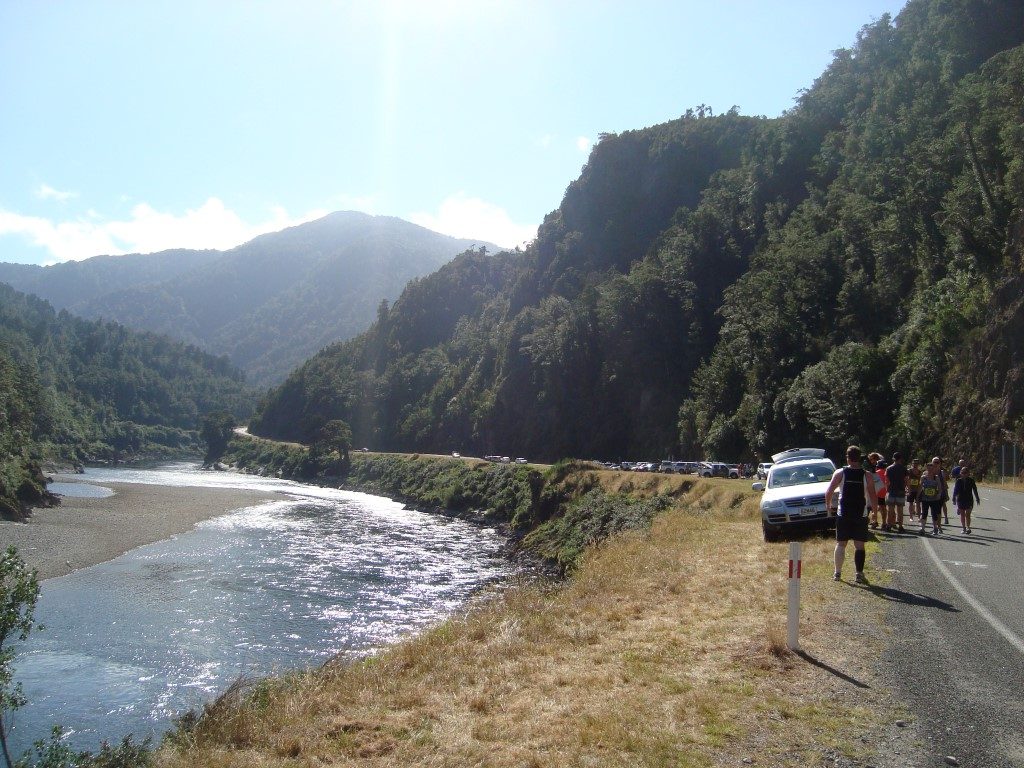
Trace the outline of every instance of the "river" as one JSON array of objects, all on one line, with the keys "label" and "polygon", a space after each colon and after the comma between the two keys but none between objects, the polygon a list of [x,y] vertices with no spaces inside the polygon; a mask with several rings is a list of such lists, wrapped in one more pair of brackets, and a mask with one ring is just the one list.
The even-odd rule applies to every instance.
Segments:
[{"label": "river", "polygon": [[116,559],[43,582],[35,619],[46,626],[18,650],[15,679],[22,684],[29,704],[13,714],[10,738],[15,757],[61,723],[75,749],[96,749],[102,739],[115,743],[128,733],[137,739],[160,735],[172,726],[174,716],[213,698],[239,676],[259,676],[319,665],[339,654],[361,656],[452,614],[483,586],[508,578],[515,569],[503,554],[504,539],[498,531],[451,518],[407,510],[400,504],[380,497],[244,475],[203,472],[190,465],[178,464],[151,469],[89,469],[83,478],[94,485],[63,484],[61,493],[102,493],[102,482],[245,488],[286,492],[287,497],[203,522],[191,532],[133,550]]}]

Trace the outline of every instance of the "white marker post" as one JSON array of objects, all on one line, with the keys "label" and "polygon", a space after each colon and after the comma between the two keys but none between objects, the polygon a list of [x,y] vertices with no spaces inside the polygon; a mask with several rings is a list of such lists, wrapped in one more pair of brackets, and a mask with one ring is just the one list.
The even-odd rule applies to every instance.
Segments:
[{"label": "white marker post", "polygon": [[793,651],[799,650],[798,636],[800,604],[800,583],[802,567],[801,550],[802,546],[800,541],[792,541],[789,545],[788,603],[787,647]]}]

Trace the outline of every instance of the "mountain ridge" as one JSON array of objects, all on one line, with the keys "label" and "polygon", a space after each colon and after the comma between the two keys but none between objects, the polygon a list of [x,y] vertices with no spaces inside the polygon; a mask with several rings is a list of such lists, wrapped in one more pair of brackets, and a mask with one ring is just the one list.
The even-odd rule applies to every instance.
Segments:
[{"label": "mountain ridge", "polygon": [[[54,302],[55,306],[89,319],[107,318],[137,329],[167,334],[215,354],[225,354],[246,371],[253,384],[265,385],[278,380],[325,344],[357,334],[370,324],[381,300],[393,300],[409,280],[428,273],[471,246],[496,247],[483,241],[448,237],[395,217],[340,211],[316,220],[263,235],[227,251],[191,251],[182,249],[128,256],[102,256],[35,269],[0,263],[0,280]],[[321,307],[321,314],[311,313],[312,307]]]}]

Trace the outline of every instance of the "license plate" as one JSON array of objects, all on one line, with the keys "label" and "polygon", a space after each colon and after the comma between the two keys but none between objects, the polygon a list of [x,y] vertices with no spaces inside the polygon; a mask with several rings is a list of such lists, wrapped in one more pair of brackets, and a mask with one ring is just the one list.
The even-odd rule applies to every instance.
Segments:
[{"label": "license plate", "polygon": [[812,516],[817,514],[817,510],[813,508],[802,508],[799,512],[800,516]]}]

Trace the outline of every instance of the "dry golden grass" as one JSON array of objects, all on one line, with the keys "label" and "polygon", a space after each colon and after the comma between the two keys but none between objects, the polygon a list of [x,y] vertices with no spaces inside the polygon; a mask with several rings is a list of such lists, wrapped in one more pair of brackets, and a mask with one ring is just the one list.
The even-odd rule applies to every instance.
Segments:
[{"label": "dry golden grass", "polygon": [[505,591],[469,611],[366,661],[257,684],[244,696],[226,696],[178,748],[164,747],[156,763],[164,768],[187,766],[707,766],[740,764],[745,758],[761,766],[832,766],[836,754],[861,759],[869,749],[861,738],[879,725],[887,704],[884,693],[857,684],[868,679],[874,631],[861,617],[880,610],[870,592],[831,582],[831,542],[815,538],[805,544],[801,644],[808,656],[793,655],[785,646],[786,546],[762,543],[756,501],[743,486],[688,481],[688,492],[646,532],[619,536],[588,554],[572,581],[557,587],[526,586]]}]

